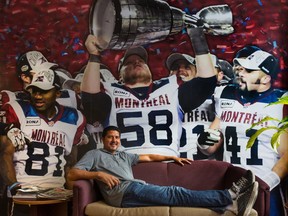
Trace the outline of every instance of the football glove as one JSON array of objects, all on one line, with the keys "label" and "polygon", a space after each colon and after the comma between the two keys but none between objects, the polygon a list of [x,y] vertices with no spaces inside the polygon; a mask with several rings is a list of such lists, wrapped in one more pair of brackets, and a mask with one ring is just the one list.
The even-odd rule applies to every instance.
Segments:
[{"label": "football glove", "polygon": [[8,138],[10,139],[12,143],[15,148],[15,151],[19,151],[24,150],[25,145],[30,143],[31,142],[31,138],[29,137],[22,131],[18,128],[13,125],[15,124],[9,124],[6,128],[5,130]]},{"label": "football glove", "polygon": [[216,143],[221,139],[221,134],[219,130],[211,129],[205,129],[204,132],[203,132],[198,136],[198,140],[197,140],[199,145],[202,146],[207,146],[204,148],[209,148],[207,147],[212,146]]},{"label": "football glove", "polygon": [[89,139],[88,135],[83,132],[80,138],[80,140],[78,144],[76,145],[85,145],[89,143]]}]

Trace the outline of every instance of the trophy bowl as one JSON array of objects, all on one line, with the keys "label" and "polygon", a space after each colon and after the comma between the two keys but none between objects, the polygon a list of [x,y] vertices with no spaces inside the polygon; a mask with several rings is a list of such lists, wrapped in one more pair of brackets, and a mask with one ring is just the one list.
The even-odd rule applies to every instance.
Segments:
[{"label": "trophy bowl", "polygon": [[177,8],[169,6],[167,2],[159,0],[94,0],[90,11],[89,22],[90,33],[94,35],[98,38],[98,42],[97,46],[100,51],[106,49],[124,50],[130,47],[143,45],[165,40],[168,35],[172,35],[181,32],[186,27],[199,27],[204,28],[204,32],[208,34],[221,35],[233,32],[232,23],[232,14],[228,5],[223,5],[209,6],[200,10],[198,14],[192,16],[184,13],[183,11]]}]

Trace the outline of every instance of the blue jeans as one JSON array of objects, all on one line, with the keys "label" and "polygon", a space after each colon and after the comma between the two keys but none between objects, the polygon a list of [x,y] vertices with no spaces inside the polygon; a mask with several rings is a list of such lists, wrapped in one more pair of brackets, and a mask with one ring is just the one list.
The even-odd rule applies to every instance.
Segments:
[{"label": "blue jeans", "polygon": [[122,201],[122,207],[130,207],[153,206],[159,206],[163,205],[168,206],[175,206],[198,207],[202,207],[209,208],[215,211],[220,212],[224,212],[228,205],[232,204],[232,199],[228,191],[229,190],[208,190],[202,191],[190,190],[182,187],[174,186],[161,186],[149,184],[143,184],[136,182],[132,182],[128,187],[124,194]]},{"label": "blue jeans", "polygon": [[270,216],[278,216],[285,215],[284,211],[285,211],[283,203],[284,201],[282,200],[281,193],[280,185],[279,185],[273,189],[270,193]]}]

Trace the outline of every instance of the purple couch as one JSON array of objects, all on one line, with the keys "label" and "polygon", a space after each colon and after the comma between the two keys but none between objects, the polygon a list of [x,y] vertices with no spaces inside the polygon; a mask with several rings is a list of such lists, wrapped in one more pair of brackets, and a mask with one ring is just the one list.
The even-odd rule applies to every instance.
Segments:
[{"label": "purple couch", "polygon": [[[158,162],[148,163],[140,163],[133,167],[133,170],[135,178],[142,179],[149,183],[161,185],[173,185],[182,186],[187,188],[196,190],[221,189],[230,188],[233,182],[244,174],[245,170],[225,162],[215,161],[193,161],[191,165],[181,166],[173,162],[169,163]],[[217,215],[216,213],[204,208],[180,207],[158,206],[160,207],[122,208],[117,208],[106,205],[103,201],[97,185],[91,180],[80,180],[75,182],[73,190],[74,194],[73,199],[73,216],[81,216],[86,214],[91,215],[126,215],[158,215],[156,216],[165,215]],[[259,183],[259,194],[253,209],[257,210],[252,215],[267,216],[269,215],[269,205],[270,194],[268,185],[260,179],[256,178]],[[231,212],[226,214],[224,215],[231,215]]]}]

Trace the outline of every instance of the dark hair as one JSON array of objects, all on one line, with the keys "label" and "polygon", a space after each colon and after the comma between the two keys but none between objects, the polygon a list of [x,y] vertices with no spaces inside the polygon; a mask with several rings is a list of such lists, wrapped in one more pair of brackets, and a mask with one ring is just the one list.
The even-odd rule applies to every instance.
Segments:
[{"label": "dark hair", "polygon": [[102,133],[102,138],[104,138],[107,134],[108,132],[113,130],[114,131],[118,131],[118,132],[120,136],[121,132],[119,128],[115,126],[108,126],[105,128],[104,129]]}]

